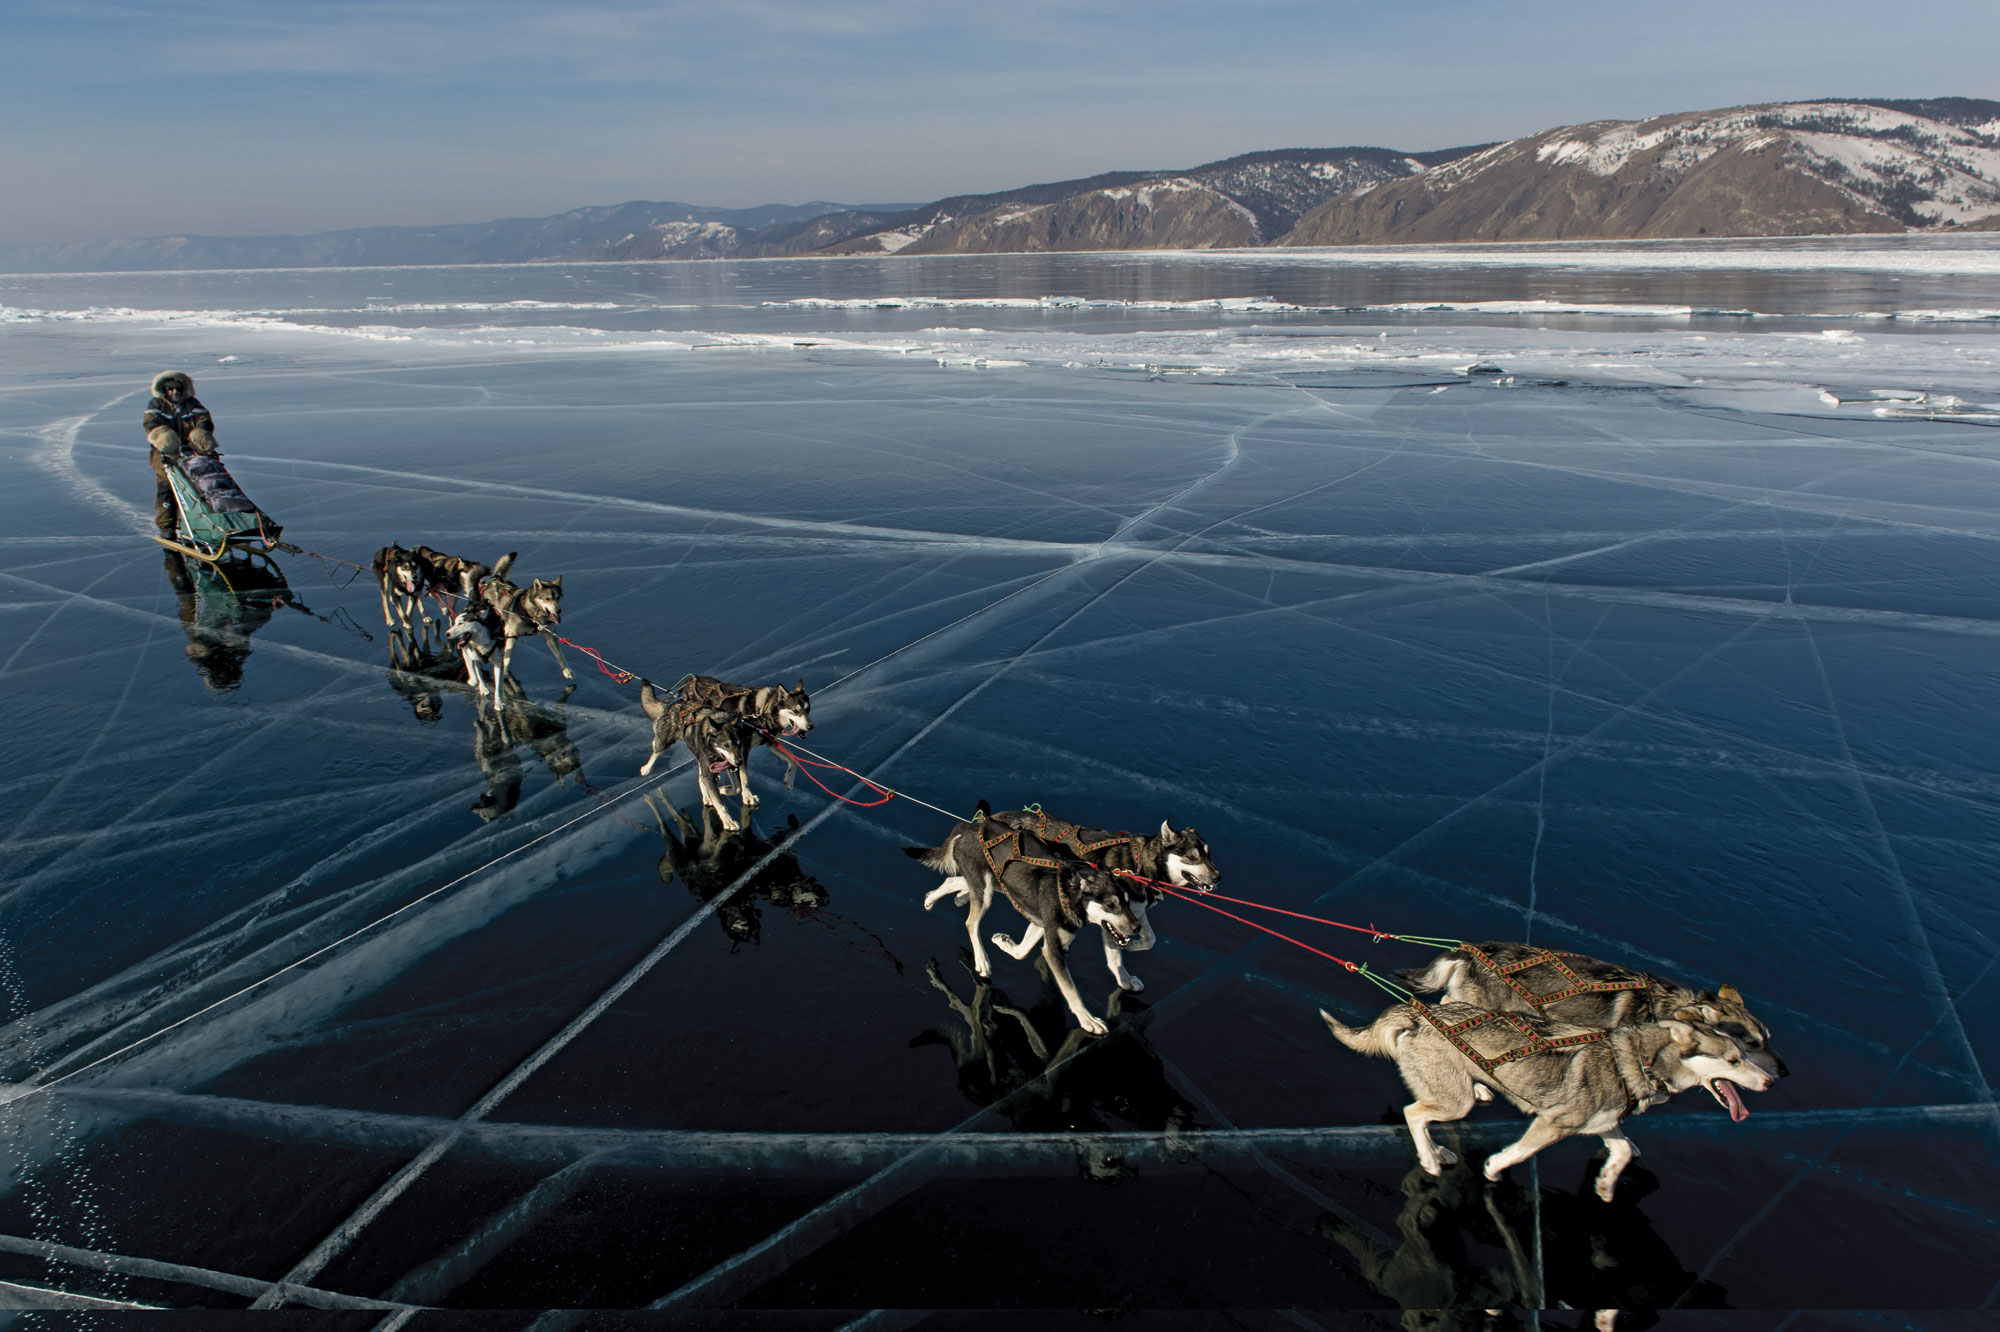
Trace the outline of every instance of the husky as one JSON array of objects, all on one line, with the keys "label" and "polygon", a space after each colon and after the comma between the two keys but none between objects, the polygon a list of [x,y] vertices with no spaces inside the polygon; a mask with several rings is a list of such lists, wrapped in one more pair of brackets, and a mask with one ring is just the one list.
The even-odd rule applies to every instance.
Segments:
[{"label": "husky", "polygon": [[[515,645],[520,639],[539,635],[561,623],[562,578],[533,580],[525,590],[506,579],[516,555],[511,552],[495,562],[492,570],[473,584],[476,600],[491,608],[499,617],[501,624],[501,674],[510,674]],[[545,638],[564,678],[573,681],[576,677],[567,665],[553,634]]]},{"label": "husky", "polygon": [[[732,713],[740,718],[747,728],[746,743],[749,748],[771,744],[772,734],[787,737],[801,735],[811,730],[810,699],[801,678],[793,689],[778,685],[753,687],[730,684],[710,676],[694,675],[681,684],[678,693],[681,700]],[[738,774],[744,810],[756,809],[760,802],[749,789],[747,761]],[[791,763],[788,757],[787,790],[790,786]]]},{"label": "husky", "polygon": [[469,601],[455,616],[445,631],[446,642],[459,653],[465,667],[467,679],[477,690],[478,698],[475,712],[483,714],[488,697],[488,687],[481,668],[489,668],[492,679],[491,697],[496,718],[500,715],[503,697],[502,684],[504,677],[502,665],[494,660],[501,650],[502,624],[498,615],[482,602]]},{"label": "husky", "polygon": [[[422,545],[408,550],[393,542],[375,553],[373,567],[381,591],[385,626],[395,629],[399,618],[404,629],[413,629],[413,611],[428,629],[434,622],[422,604],[425,596],[440,592],[448,593],[468,603],[474,599],[479,581],[493,573],[491,566],[447,554]],[[511,564],[512,554],[504,558]]]},{"label": "husky", "polygon": [[414,629],[412,613],[420,614],[426,627],[431,623],[430,617],[422,612],[422,598],[429,587],[429,572],[412,552],[393,542],[375,553],[372,566],[380,590],[385,626],[391,629]]},{"label": "husky", "polygon": [[1770,1029],[1749,1011],[1739,990],[1727,983],[1714,992],[1697,991],[1674,981],[1574,953],[1555,953],[1522,943],[1489,942],[1443,953],[1426,967],[1397,972],[1396,976],[1418,994],[1443,991],[1448,1000],[1494,1011],[1524,1012],[1589,1027],[1608,1028],[1672,1019],[1706,1025],[1738,1041],[1753,1064],[1776,1077],[1789,1075],[1784,1062],[1770,1048]]},{"label": "husky", "polygon": [[1143,926],[1133,907],[1135,885],[1131,880],[1079,861],[1021,829],[1006,830],[997,841],[984,821],[958,824],[939,848],[905,847],[905,853],[949,877],[923,899],[926,911],[948,895],[970,906],[966,926],[971,941],[976,975],[990,978],[992,970],[979,927],[996,891],[1004,893],[1029,922],[1050,973],[1081,1029],[1096,1036],[1110,1029],[1084,1005],[1066,964],[1065,954],[1076,934],[1088,925],[1101,926],[1111,947],[1122,949],[1137,941]]},{"label": "husky", "polygon": [[[684,743],[695,760],[697,783],[703,808],[712,810],[725,831],[740,832],[753,806],[741,776],[747,750],[741,722],[735,714],[719,709],[703,707],[687,700],[671,701],[648,681],[641,680],[640,703],[652,722],[652,748],[639,775],[649,775],[660,757],[678,743]],[[727,814],[715,777],[732,771],[744,796],[742,822]]]},{"label": "husky", "polygon": [[1427,1125],[1463,1119],[1479,1101],[1474,1088],[1486,1086],[1535,1118],[1519,1140],[1488,1157],[1482,1171],[1489,1181],[1558,1140],[1580,1133],[1599,1136],[1610,1152],[1594,1183],[1597,1196],[1610,1202],[1619,1176],[1638,1151],[1622,1131],[1622,1121],[1696,1085],[1704,1085],[1737,1123],[1749,1116],[1736,1087],[1763,1092],[1776,1078],[1749,1061],[1738,1041],[1705,1025],[1670,1019],[1603,1030],[1518,1014],[1497,1014],[1466,1004],[1447,1002],[1422,1009],[1410,1002],[1390,1006],[1368,1028],[1349,1028],[1321,1009],[1320,1015],[1339,1042],[1362,1054],[1391,1059],[1415,1099],[1403,1111],[1423,1170],[1436,1176],[1456,1155],[1432,1144]]},{"label": "husky", "polygon": [[[1125,880],[1131,891],[1132,908],[1141,927],[1133,939],[1120,945],[1107,931],[1103,936],[1106,964],[1122,990],[1143,991],[1144,983],[1125,967],[1124,954],[1151,950],[1158,940],[1148,918],[1149,907],[1165,896],[1157,885],[1162,882],[1200,892],[1210,892],[1220,880],[1206,843],[1192,826],[1176,832],[1165,819],[1158,834],[1139,836],[1085,828],[1048,816],[1038,808],[991,813],[982,799],[978,812],[996,825],[1030,831],[1044,841],[1059,843],[1077,858],[1114,872],[1138,876]],[[995,934],[992,941],[1016,960],[1023,960],[1042,939],[1042,926],[1032,923],[1017,944],[1009,935]]]}]

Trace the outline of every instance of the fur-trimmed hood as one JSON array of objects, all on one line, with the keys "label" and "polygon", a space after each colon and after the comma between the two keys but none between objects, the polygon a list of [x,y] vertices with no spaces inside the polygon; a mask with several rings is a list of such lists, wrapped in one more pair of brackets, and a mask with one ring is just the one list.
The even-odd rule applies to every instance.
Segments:
[{"label": "fur-trimmed hood", "polygon": [[194,397],[194,388],[192,378],[185,373],[177,370],[160,371],[152,380],[151,389],[153,396],[158,397],[163,396],[165,388],[170,382],[178,382],[183,394],[190,398]]}]

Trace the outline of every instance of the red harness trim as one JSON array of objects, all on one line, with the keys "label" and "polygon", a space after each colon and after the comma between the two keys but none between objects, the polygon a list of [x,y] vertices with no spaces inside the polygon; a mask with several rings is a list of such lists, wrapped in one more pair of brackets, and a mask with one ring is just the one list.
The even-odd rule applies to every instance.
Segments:
[{"label": "red harness trim", "polygon": [[[1610,1033],[1596,1029],[1567,1037],[1552,1039],[1533,1029],[1524,1015],[1512,1013],[1481,1012],[1461,1022],[1447,1025],[1422,1000],[1412,999],[1408,1004],[1418,1017],[1447,1040],[1484,1072],[1490,1074],[1497,1068],[1529,1057],[1604,1041]],[[1475,1049],[1463,1038],[1465,1033],[1497,1022],[1511,1027],[1526,1039],[1527,1045],[1494,1056],[1486,1056]]]},{"label": "red harness trim", "polygon": [[[1474,944],[1460,944],[1460,950],[1487,968],[1512,990],[1539,1011],[1548,1004],[1581,994],[1643,990],[1650,987],[1642,978],[1625,981],[1590,981],[1578,975],[1563,959],[1584,957],[1574,953],[1560,953],[1545,949],[1535,949],[1527,958],[1503,966]],[[1539,995],[1517,976],[1521,973],[1544,965],[1550,966],[1569,982],[1568,987]]]}]

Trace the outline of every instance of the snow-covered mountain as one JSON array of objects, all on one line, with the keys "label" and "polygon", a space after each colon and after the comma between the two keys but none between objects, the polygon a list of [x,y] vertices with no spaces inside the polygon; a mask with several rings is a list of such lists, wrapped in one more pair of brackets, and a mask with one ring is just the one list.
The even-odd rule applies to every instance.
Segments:
[{"label": "snow-covered mountain", "polygon": [[0,272],[704,258],[807,255],[973,253],[1598,238],[1788,235],[2000,227],[2000,102],[1963,98],[1915,100],[1827,99],[1564,126],[1500,144],[1416,153],[1369,147],[1272,150],[1173,171],[1122,171],[910,206],[811,204],[729,210],[674,203],[638,203],[578,209],[552,217],[426,228],[367,228],[304,237],[168,237],[49,246],[0,246]]},{"label": "snow-covered mountain", "polygon": [[1920,101],[1824,101],[1772,104],[1562,127],[1494,146],[1379,188],[1366,188],[1313,209],[1279,244],[1303,245],[1597,238],[1827,234],[2000,225],[2000,102],[1945,97]]},{"label": "snow-covered mountain", "polygon": [[1477,150],[1468,147],[1414,155],[1385,148],[1352,148],[1284,149],[1245,155],[1181,171],[1121,173],[983,196],[963,196],[926,206],[839,244],[838,253],[945,253],[1263,246],[1288,232],[1303,214],[1320,204],[1411,175]]}]

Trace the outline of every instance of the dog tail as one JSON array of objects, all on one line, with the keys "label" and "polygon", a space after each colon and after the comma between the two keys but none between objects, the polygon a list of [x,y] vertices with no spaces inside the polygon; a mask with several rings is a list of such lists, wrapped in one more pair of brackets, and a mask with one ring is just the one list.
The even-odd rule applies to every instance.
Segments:
[{"label": "dog tail", "polygon": [[1352,1050],[1373,1057],[1394,1058],[1396,1038],[1415,1027],[1417,1021],[1406,1005],[1398,1004],[1384,1011],[1370,1027],[1350,1029],[1321,1008],[1319,1014],[1337,1040]]},{"label": "dog tail", "polygon": [[491,576],[497,578],[505,578],[517,556],[519,552],[510,552],[497,559],[492,567]]},{"label": "dog tail", "polygon": [[642,707],[648,716],[656,719],[665,713],[668,705],[659,695],[650,681],[641,679],[640,699]]},{"label": "dog tail", "polygon": [[1447,990],[1467,961],[1464,957],[1454,952],[1440,953],[1427,967],[1404,969],[1393,973],[1396,979],[1416,993],[1422,994]]},{"label": "dog tail", "polygon": [[944,846],[935,848],[908,846],[903,848],[905,854],[934,870],[951,875],[958,874],[951,843],[947,842]]},{"label": "dog tail", "polygon": [[988,800],[982,797],[978,802],[976,808],[976,818],[981,818],[990,817],[993,812],[990,804]]}]

